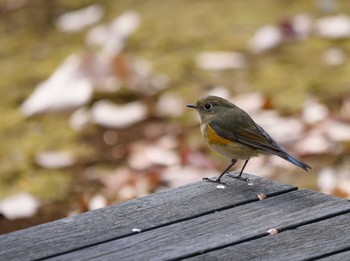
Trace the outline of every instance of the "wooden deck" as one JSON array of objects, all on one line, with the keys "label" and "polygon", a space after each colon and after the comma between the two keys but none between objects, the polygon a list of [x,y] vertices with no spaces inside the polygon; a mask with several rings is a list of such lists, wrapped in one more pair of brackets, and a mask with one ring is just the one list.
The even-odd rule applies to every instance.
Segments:
[{"label": "wooden deck", "polygon": [[[217,184],[202,181],[94,211],[0,236],[0,260],[184,260],[346,260],[350,260],[350,204],[348,200],[308,190],[299,190],[295,187],[249,175],[249,183],[226,177],[222,180],[228,183],[224,188],[217,187]],[[271,235],[267,232],[275,229],[279,230],[277,234]],[[258,195],[266,194],[267,198],[259,201]]]}]

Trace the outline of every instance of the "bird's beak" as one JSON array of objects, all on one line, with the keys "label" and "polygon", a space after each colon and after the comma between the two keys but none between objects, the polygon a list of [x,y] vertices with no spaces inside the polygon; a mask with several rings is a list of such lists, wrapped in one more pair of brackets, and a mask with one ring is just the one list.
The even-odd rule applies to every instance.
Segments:
[{"label": "bird's beak", "polygon": [[197,109],[197,106],[194,104],[190,104],[186,105],[186,107]]}]

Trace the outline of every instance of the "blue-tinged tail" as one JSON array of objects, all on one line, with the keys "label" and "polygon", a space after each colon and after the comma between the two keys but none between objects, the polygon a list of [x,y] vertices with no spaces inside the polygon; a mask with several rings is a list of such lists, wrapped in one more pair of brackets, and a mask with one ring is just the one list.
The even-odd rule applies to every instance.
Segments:
[{"label": "blue-tinged tail", "polygon": [[289,155],[287,155],[287,157],[285,159],[297,166],[305,170],[306,171],[310,170],[312,168],[305,163]]}]

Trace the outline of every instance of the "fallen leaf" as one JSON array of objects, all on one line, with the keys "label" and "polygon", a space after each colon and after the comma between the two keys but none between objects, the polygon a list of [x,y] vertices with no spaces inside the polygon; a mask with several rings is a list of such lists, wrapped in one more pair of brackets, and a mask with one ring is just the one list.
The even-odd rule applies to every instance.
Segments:
[{"label": "fallen leaf", "polygon": [[26,193],[22,193],[6,198],[2,199],[0,202],[0,213],[6,217],[8,219],[15,219],[22,218],[31,217],[35,215],[40,205],[39,201],[35,197],[30,194]]},{"label": "fallen leaf", "polygon": [[328,48],[323,54],[323,59],[326,64],[333,66],[337,66],[341,65],[345,62],[346,54],[344,50],[340,48]]},{"label": "fallen leaf", "polygon": [[259,53],[267,51],[275,48],[281,44],[283,39],[283,37],[282,33],[279,29],[278,26],[272,25],[267,25],[258,29],[254,34],[251,40],[250,41],[250,50],[254,53]]},{"label": "fallen leaf", "polygon": [[266,199],[267,197],[268,196],[262,193],[258,193],[257,195],[260,201]]},{"label": "fallen leaf", "polygon": [[56,25],[58,29],[64,32],[76,32],[80,31],[86,27],[91,25],[99,21],[103,17],[104,13],[104,7],[99,4],[94,4],[87,7],[78,10],[67,12],[59,16],[56,22]]},{"label": "fallen leaf", "polygon": [[104,207],[107,206],[107,202],[106,198],[102,195],[100,194],[96,194],[98,195],[94,195],[90,200],[88,204],[88,209],[91,210],[99,209]]},{"label": "fallen leaf", "polygon": [[324,120],[328,117],[329,113],[329,112],[328,108],[324,105],[318,102],[313,99],[310,99],[306,101],[305,100],[304,107],[302,114],[301,118],[302,116],[303,121],[309,124],[314,124],[320,122]]},{"label": "fallen leaf", "polygon": [[136,101],[121,105],[117,105],[107,100],[103,100],[96,102],[93,106],[91,110],[91,118],[94,123],[105,127],[124,128],[128,127],[132,125],[145,119],[147,115],[147,109],[143,102]]},{"label": "fallen leaf", "polygon": [[274,228],[270,229],[266,232],[270,235],[276,235],[280,232],[276,229]]},{"label": "fallen leaf", "polygon": [[156,114],[159,116],[167,116],[174,117],[182,115],[186,109],[185,104],[183,99],[174,95],[170,93],[166,93],[162,95],[161,95],[158,100],[156,106]]},{"label": "fallen leaf", "polygon": [[25,117],[29,117],[41,113],[62,111],[66,111],[78,107],[87,103],[91,98],[93,90],[93,86],[87,76],[81,73],[82,66],[81,68],[82,55],[70,55],[48,79],[37,86],[34,91],[24,102],[21,106],[21,112]]},{"label": "fallen leaf", "polygon": [[337,15],[333,16],[325,17],[318,19],[315,23],[315,31],[319,36],[330,39],[342,39],[350,37],[350,20],[349,16],[345,15]]},{"label": "fallen leaf", "polygon": [[241,69],[246,68],[247,64],[246,56],[242,53],[236,52],[203,52],[198,55],[197,60],[197,66],[202,69],[216,71],[220,70],[235,69]]},{"label": "fallen leaf", "polygon": [[75,160],[72,154],[68,152],[64,151],[44,151],[37,154],[36,154],[35,158],[35,162],[40,166],[47,169],[56,169],[65,168],[71,166],[75,163]]}]

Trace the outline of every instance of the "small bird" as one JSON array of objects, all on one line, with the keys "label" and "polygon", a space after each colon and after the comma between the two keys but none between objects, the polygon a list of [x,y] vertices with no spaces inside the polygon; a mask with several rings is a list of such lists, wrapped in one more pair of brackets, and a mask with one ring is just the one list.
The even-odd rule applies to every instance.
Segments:
[{"label": "small bird", "polygon": [[245,180],[241,176],[248,162],[251,157],[259,156],[259,154],[271,155],[276,155],[307,171],[312,168],[310,166],[292,156],[267,133],[262,127],[255,123],[251,117],[244,111],[232,103],[220,97],[214,96],[209,96],[199,100],[196,104],[188,104],[187,107],[196,109],[200,117],[200,127],[202,135],[210,148],[228,158],[231,159],[230,165],[221,173],[217,179],[213,180],[206,178],[204,179],[210,181],[219,183],[224,174],[236,163],[238,159],[243,159],[245,162],[239,174],[236,178]]}]

